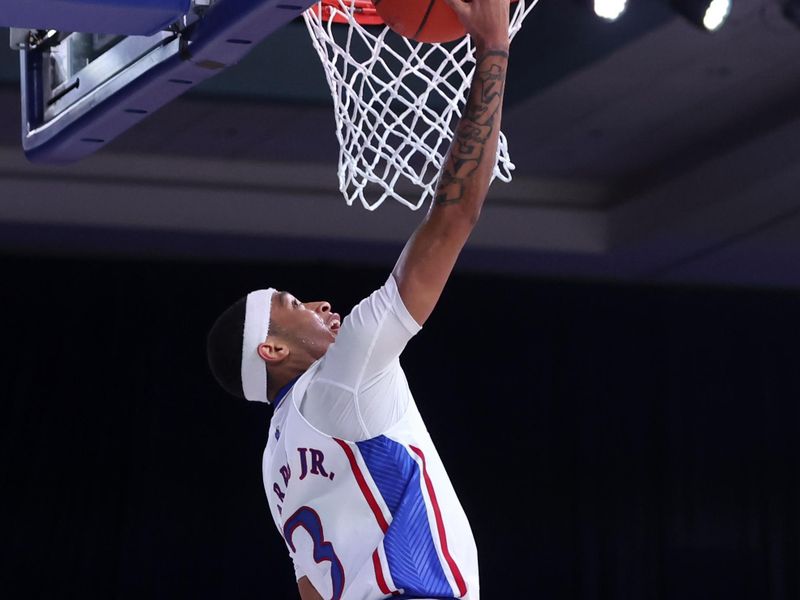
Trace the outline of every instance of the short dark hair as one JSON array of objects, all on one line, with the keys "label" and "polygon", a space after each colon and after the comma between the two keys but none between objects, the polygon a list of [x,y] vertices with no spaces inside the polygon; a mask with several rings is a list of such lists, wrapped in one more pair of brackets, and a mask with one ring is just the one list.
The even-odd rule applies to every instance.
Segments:
[{"label": "short dark hair", "polygon": [[239,300],[226,309],[217,319],[209,331],[207,338],[207,357],[210,369],[214,377],[224,390],[237,397],[244,398],[241,377],[241,364],[245,317],[246,313],[246,297]]}]

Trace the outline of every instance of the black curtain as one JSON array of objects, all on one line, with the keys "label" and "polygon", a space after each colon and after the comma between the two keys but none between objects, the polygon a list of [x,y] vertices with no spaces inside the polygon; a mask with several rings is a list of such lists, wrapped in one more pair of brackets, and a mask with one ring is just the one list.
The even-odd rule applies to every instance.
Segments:
[{"label": "black curtain", "polygon": [[[472,523],[481,555],[482,598],[671,599],[792,599],[800,597],[799,451],[800,397],[798,294],[791,292],[634,287],[599,283],[578,284],[461,274],[454,277],[428,326],[410,343],[403,360],[415,396]],[[220,310],[252,288],[275,285],[306,299],[329,299],[342,314],[386,279],[387,271],[320,264],[222,264],[5,258],[1,260],[0,494],[3,514],[0,595],[10,598],[297,598],[290,562],[268,514],[261,481],[260,461],[270,409],[229,398],[215,386],[205,364],[204,341],[207,329]]]}]

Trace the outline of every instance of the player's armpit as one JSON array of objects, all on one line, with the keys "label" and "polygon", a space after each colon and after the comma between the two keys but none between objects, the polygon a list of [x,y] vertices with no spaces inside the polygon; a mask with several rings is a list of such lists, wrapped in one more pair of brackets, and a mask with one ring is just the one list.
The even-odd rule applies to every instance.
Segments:
[{"label": "player's armpit", "polygon": [[323,600],[322,596],[321,596],[313,586],[308,578],[304,576],[298,582],[298,586],[301,600]]}]

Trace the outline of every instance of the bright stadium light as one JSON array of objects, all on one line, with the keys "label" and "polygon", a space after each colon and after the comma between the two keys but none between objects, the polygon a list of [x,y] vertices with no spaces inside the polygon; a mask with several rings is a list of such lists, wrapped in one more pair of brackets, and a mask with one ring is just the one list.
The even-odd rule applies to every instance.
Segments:
[{"label": "bright stadium light", "polygon": [[593,7],[596,15],[606,20],[613,21],[617,20],[627,8],[627,0],[593,0]]},{"label": "bright stadium light", "polygon": [[673,7],[683,16],[697,26],[710,32],[717,31],[727,20],[730,14],[732,6],[732,0],[672,0]]},{"label": "bright stadium light", "polygon": [[714,31],[720,28],[729,16],[731,8],[731,0],[712,0],[711,4],[708,7],[703,18],[703,26],[710,31]]}]

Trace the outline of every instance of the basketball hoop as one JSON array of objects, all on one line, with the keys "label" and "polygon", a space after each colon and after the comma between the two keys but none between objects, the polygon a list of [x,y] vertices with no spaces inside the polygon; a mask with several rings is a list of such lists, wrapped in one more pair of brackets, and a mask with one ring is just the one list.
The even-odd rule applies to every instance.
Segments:
[{"label": "basketball hoop", "polygon": [[[364,26],[377,26],[384,25],[383,19],[378,15],[372,0],[353,0],[351,4],[352,6],[353,18],[360,24]],[[341,9],[341,5],[338,0],[322,0],[309,9],[318,12],[322,10],[321,19],[327,22],[331,20],[339,24],[347,24],[348,20]]]},{"label": "basketball hoop", "polygon": [[[303,14],[314,46],[320,56],[333,97],[336,121],[336,133],[340,146],[338,175],[340,190],[349,206],[358,199],[367,210],[374,210],[390,197],[415,211],[433,197],[439,174],[457,122],[464,106],[475,66],[474,48],[469,36],[448,44],[426,44],[397,35],[384,24],[370,0],[322,0]],[[514,167],[510,159],[505,135],[501,132],[498,147],[498,158],[493,177],[509,183]],[[512,40],[538,0],[519,0],[512,9],[509,33]],[[415,191],[407,194],[408,185]]]}]

